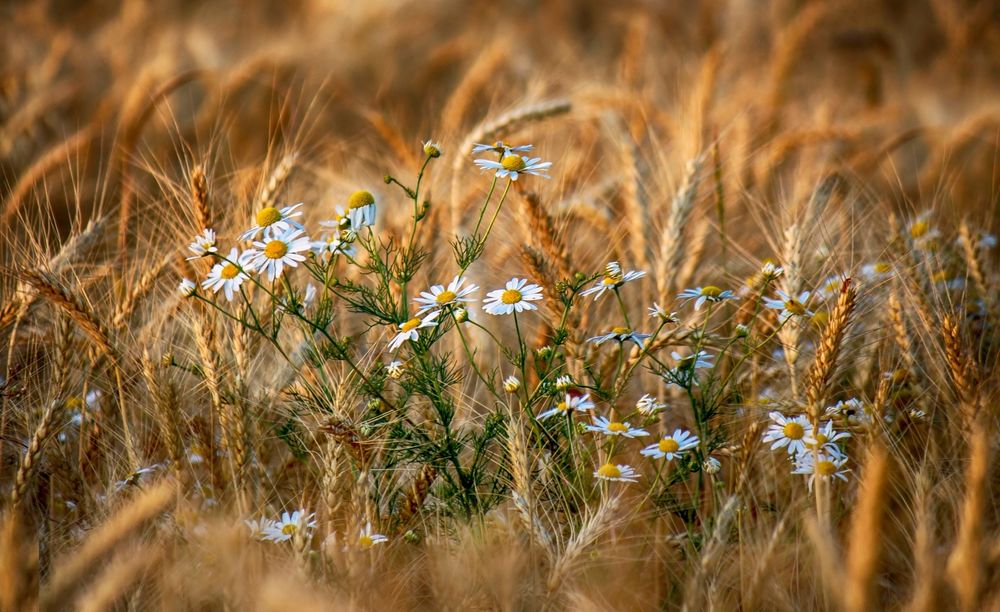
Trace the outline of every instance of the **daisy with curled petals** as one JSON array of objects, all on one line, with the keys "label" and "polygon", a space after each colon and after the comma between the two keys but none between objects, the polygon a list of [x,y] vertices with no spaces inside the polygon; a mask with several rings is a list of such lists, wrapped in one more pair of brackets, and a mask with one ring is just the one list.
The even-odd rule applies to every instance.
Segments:
[{"label": "daisy with curled petals", "polygon": [[613,421],[603,416],[597,416],[594,420],[594,424],[585,426],[587,431],[599,433],[610,436],[619,436],[629,438],[634,438],[648,436],[650,432],[640,429],[631,427],[630,423],[626,422]]},{"label": "daisy with curled petals", "polygon": [[440,315],[440,311],[434,311],[424,318],[415,317],[398,325],[399,331],[390,343],[389,348],[390,351],[396,351],[405,341],[416,341],[419,337],[418,329],[435,326],[439,323],[435,320]]},{"label": "daisy with curled petals", "polygon": [[637,412],[645,416],[653,415],[657,412],[666,408],[667,404],[658,402],[654,397],[648,394],[644,394],[636,403],[636,408]]},{"label": "daisy with curled petals", "polygon": [[837,441],[851,437],[850,432],[838,432],[834,430],[832,421],[826,421],[802,439],[808,447],[822,452],[831,455],[839,456],[844,454]]},{"label": "daisy with curled petals", "polygon": [[541,421],[553,416],[570,414],[574,411],[586,412],[595,408],[595,404],[590,399],[590,395],[571,392],[565,394],[564,399],[548,410],[539,414],[537,418]]},{"label": "daisy with curled petals", "polygon": [[216,235],[214,231],[206,228],[203,233],[195,237],[194,241],[187,248],[192,252],[196,255],[186,258],[188,261],[195,260],[210,254],[217,252]]},{"label": "daisy with curled petals", "polygon": [[274,521],[266,518],[262,518],[259,520],[245,520],[244,523],[250,529],[250,538],[257,540],[263,540],[265,537],[265,532],[274,525]]},{"label": "daisy with curled petals", "polygon": [[358,541],[358,547],[365,550],[372,548],[374,545],[388,542],[388,537],[382,534],[374,533],[370,522],[367,522],[364,528],[361,529]]},{"label": "daisy with curled petals", "polygon": [[415,303],[421,304],[417,314],[431,310],[457,304],[475,301],[467,296],[479,289],[477,285],[471,284],[463,289],[464,278],[456,276],[446,288],[442,285],[433,285],[428,292],[421,292],[419,297],[414,298]]},{"label": "daisy with curled petals", "polygon": [[714,303],[718,303],[727,300],[731,300],[738,299],[732,290],[725,290],[713,285],[691,288],[683,290],[677,297],[685,301],[695,300],[694,310],[699,310],[705,302]]},{"label": "daisy with curled petals", "polygon": [[297,210],[304,203],[299,203],[281,208],[271,207],[264,207],[255,214],[255,225],[240,236],[241,240],[253,240],[263,231],[265,241],[279,233],[284,233],[293,228],[303,230],[303,226],[292,218],[301,216],[302,211]]},{"label": "daisy with curled petals", "polygon": [[533,150],[533,145],[510,146],[509,144],[502,141],[496,141],[493,145],[476,143],[473,148],[472,153],[476,154],[484,152],[491,151],[501,155],[512,153],[523,153]]},{"label": "daisy with curled petals", "polygon": [[611,262],[606,265],[604,275],[596,281],[594,287],[581,292],[580,295],[584,296],[594,294],[595,301],[601,297],[606,291],[616,289],[626,283],[641,278],[646,275],[646,272],[633,270],[628,272],[623,272],[618,262]]},{"label": "daisy with curled petals", "polygon": [[789,418],[777,411],[772,411],[768,414],[772,422],[762,438],[763,442],[772,442],[771,449],[774,450],[785,447],[789,455],[797,455],[806,452],[806,437],[812,434],[812,426],[808,418],[804,414]]},{"label": "daisy with curled petals", "polygon": [[265,242],[257,241],[253,243],[256,248],[248,250],[244,253],[246,268],[266,276],[272,282],[281,276],[285,266],[294,267],[307,259],[301,252],[310,250],[311,242],[309,238],[303,235],[303,230],[297,229],[290,229],[279,235],[273,235]]},{"label": "daisy with curled petals", "polygon": [[244,281],[250,277],[242,269],[245,259],[236,248],[232,248],[226,261],[222,261],[215,264],[202,284],[204,290],[216,293],[223,289],[227,301],[232,301],[236,292]]},{"label": "daisy with curled petals", "polygon": [[191,297],[195,295],[197,291],[197,286],[191,279],[183,278],[178,287],[178,291],[182,297],[187,298]]},{"label": "daisy with curled petals", "polygon": [[848,460],[847,455],[834,455],[823,453],[806,452],[798,455],[795,459],[793,474],[809,475],[808,484],[810,492],[817,476],[824,480],[830,480],[836,478],[846,482],[849,469],[842,469]]},{"label": "daisy with curled petals", "polygon": [[764,303],[767,308],[780,311],[779,316],[780,321],[783,322],[794,316],[805,317],[812,317],[814,313],[804,305],[808,302],[811,292],[809,291],[803,291],[796,298],[781,290],[775,289],[776,292],[780,299],[764,298]]},{"label": "daisy with curled petals", "polygon": [[665,323],[678,323],[680,319],[676,312],[668,312],[661,306],[658,303],[654,302],[652,307],[649,307],[648,310],[650,317],[656,318]]},{"label": "daisy with curled petals", "polygon": [[374,224],[376,208],[375,203],[375,198],[371,192],[364,190],[360,190],[353,193],[348,200],[348,209],[347,213],[350,224],[351,231],[356,232],[363,228]]},{"label": "daisy with curled petals", "polygon": [[546,178],[550,178],[545,172],[552,166],[552,162],[540,162],[541,158],[527,158],[513,152],[505,152],[499,161],[478,158],[473,162],[483,171],[495,171],[496,178],[508,178],[512,181],[517,181],[521,174],[530,174]]},{"label": "daisy with curled petals", "polygon": [[671,356],[677,363],[677,369],[693,369],[691,370],[712,368],[711,355],[704,350],[692,355],[684,356],[675,351],[671,351]]},{"label": "daisy with curled petals", "polygon": [[529,302],[542,300],[542,288],[536,284],[529,284],[527,279],[514,278],[506,283],[505,288],[492,291],[488,293],[482,308],[492,315],[503,315],[537,309],[535,305]]},{"label": "daisy with curled petals", "polygon": [[589,338],[588,341],[599,345],[610,340],[616,340],[622,343],[628,341],[632,341],[638,346],[642,347],[646,339],[650,338],[650,334],[639,333],[628,327],[619,326],[611,329],[609,333]]},{"label": "daisy with curled petals", "polygon": [[622,482],[637,482],[639,475],[631,466],[620,464],[616,465],[609,462],[602,465],[594,472],[594,477],[602,480]]},{"label": "daisy with curled petals", "polygon": [[298,533],[307,531],[315,528],[317,524],[314,519],[315,514],[307,514],[305,510],[297,510],[291,513],[284,512],[279,520],[270,523],[263,531],[263,539],[274,542],[282,542],[290,540]]},{"label": "daisy with curled petals", "polygon": [[[353,246],[349,241],[345,240],[341,230],[325,231],[321,236],[321,239],[312,241],[311,246],[311,250],[316,257],[323,260],[332,255],[342,253],[353,257]],[[327,222],[321,222],[320,225],[322,225]]]},{"label": "daisy with curled petals", "polygon": [[669,461],[680,457],[687,451],[697,446],[699,442],[698,437],[685,430],[675,429],[671,435],[663,438],[658,442],[647,447],[640,451],[642,455],[658,459],[663,458]]}]

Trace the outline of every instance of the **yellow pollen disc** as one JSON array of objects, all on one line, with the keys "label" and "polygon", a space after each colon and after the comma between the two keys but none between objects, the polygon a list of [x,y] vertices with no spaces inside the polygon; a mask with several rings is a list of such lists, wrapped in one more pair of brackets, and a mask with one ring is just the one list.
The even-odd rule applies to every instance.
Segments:
[{"label": "yellow pollen disc", "polygon": [[947,273],[944,271],[938,271],[932,275],[931,279],[935,282],[941,282],[947,280]]},{"label": "yellow pollen disc", "polygon": [[715,286],[706,286],[701,289],[701,295],[708,297],[718,297],[722,291],[719,287]]},{"label": "yellow pollen disc", "polygon": [[814,472],[822,476],[828,476],[833,475],[836,471],[836,466],[833,462],[826,460],[821,460],[817,462]]},{"label": "yellow pollen disc", "polygon": [[821,446],[827,443],[828,441],[828,437],[824,434],[821,433],[815,436],[818,445]]},{"label": "yellow pollen disc", "polygon": [[888,263],[883,262],[879,262],[874,264],[873,268],[876,273],[882,274],[886,273],[890,271],[891,267]]},{"label": "yellow pollen disc", "polygon": [[401,331],[405,332],[409,332],[416,328],[420,325],[421,321],[419,318],[413,318],[400,325]]},{"label": "yellow pollen disc", "polygon": [[270,259],[279,259],[285,256],[288,251],[288,245],[280,240],[271,240],[265,247],[264,252],[264,256]]},{"label": "yellow pollen disc", "polygon": [[679,450],[679,443],[672,438],[665,438],[660,440],[658,444],[658,448],[661,452],[666,453],[670,453],[675,452]]},{"label": "yellow pollen disc", "polygon": [[628,327],[624,327],[618,326],[620,327],[613,327],[612,332],[617,335],[625,335],[630,334],[632,330]]},{"label": "yellow pollen disc", "polygon": [[606,286],[611,286],[616,285],[622,281],[622,275],[605,275],[602,280],[602,284]]},{"label": "yellow pollen disc", "polygon": [[283,525],[282,529],[282,533],[286,535],[294,535],[297,530],[297,526],[293,523]]},{"label": "yellow pollen disc", "polygon": [[442,304],[449,303],[457,297],[455,292],[445,290],[439,294],[436,298],[436,303]]},{"label": "yellow pollen disc", "polygon": [[507,289],[502,293],[501,298],[501,302],[504,304],[516,304],[522,300],[522,294],[520,291],[512,289]]},{"label": "yellow pollen disc", "polygon": [[563,402],[559,402],[556,407],[557,411],[564,412],[568,410],[568,406],[566,402],[564,400]]},{"label": "yellow pollen disc", "polygon": [[783,428],[783,432],[786,437],[793,440],[801,439],[804,435],[804,429],[802,425],[797,422],[789,421]]},{"label": "yellow pollen disc", "polygon": [[524,159],[519,155],[511,154],[503,157],[500,163],[504,169],[511,171],[519,172],[524,170],[526,166]]},{"label": "yellow pollen disc", "polygon": [[930,227],[929,223],[924,220],[915,222],[910,229],[910,234],[912,238],[919,238],[925,235],[929,231]]},{"label": "yellow pollen disc", "polygon": [[359,539],[359,546],[363,548],[371,548],[374,543],[373,539],[367,535],[362,535]]},{"label": "yellow pollen disc", "polygon": [[784,306],[787,311],[797,316],[801,316],[805,314],[806,310],[803,304],[796,300],[792,299],[785,302]]},{"label": "yellow pollen disc", "polygon": [[612,464],[608,463],[601,466],[598,470],[598,474],[603,477],[608,478],[619,478],[622,474],[620,469],[616,466]]},{"label": "yellow pollen disc", "polygon": [[227,263],[223,268],[220,273],[220,277],[227,280],[235,278],[239,274],[239,269],[233,263]]},{"label": "yellow pollen disc", "polygon": [[629,430],[623,423],[617,422],[610,422],[606,427],[608,431],[615,432],[625,432]]},{"label": "yellow pollen disc", "polygon": [[83,407],[83,399],[77,396],[74,396],[66,400],[66,407],[72,410],[79,409]]},{"label": "yellow pollen disc", "polygon": [[374,197],[369,191],[363,190],[355,191],[349,198],[348,203],[349,208],[354,209],[362,207],[376,203]]},{"label": "yellow pollen disc", "polygon": [[269,226],[281,220],[282,216],[281,212],[277,209],[273,207],[266,207],[257,212],[256,217],[256,222],[258,226],[263,227]]}]

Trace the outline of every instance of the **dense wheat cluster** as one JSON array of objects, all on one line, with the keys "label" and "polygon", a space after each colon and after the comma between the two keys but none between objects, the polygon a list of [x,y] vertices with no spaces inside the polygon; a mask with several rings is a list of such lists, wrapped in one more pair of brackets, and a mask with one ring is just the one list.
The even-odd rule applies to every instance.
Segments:
[{"label": "dense wheat cluster", "polygon": [[68,2],[37,0],[0,7],[0,242],[0,609],[869,610],[1000,609],[1000,409],[1000,273],[996,233],[1000,215],[1000,13],[991,1],[512,1]]}]

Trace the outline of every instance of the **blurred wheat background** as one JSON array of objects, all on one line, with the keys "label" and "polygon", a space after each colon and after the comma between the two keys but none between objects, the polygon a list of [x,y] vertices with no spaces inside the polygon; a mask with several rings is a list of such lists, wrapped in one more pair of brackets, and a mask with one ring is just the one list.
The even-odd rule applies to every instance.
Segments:
[{"label": "blurred wheat background", "polygon": [[[971,610],[1000,609],[1000,472],[996,468],[1000,291],[995,240],[1000,210],[1000,6],[988,0],[426,1],[124,2],[5,2],[0,11],[0,609],[200,609]],[[516,276],[540,284],[546,297],[537,316],[520,320],[534,368],[519,374],[493,341],[514,343],[514,326],[470,306],[476,327],[435,344],[443,392],[387,374],[386,325],[321,292],[326,331],[345,342],[319,357],[289,332],[277,339],[292,357],[176,290],[181,278],[203,279],[210,265],[187,259],[190,240],[208,227],[232,245],[261,208],[304,202],[306,226],[331,217],[354,190],[370,190],[379,204],[373,236],[405,244],[418,204],[384,177],[414,184],[430,137],[442,150],[422,178],[421,261],[409,291],[447,282],[458,273],[451,242],[470,233],[491,180],[472,164],[474,143],[529,143],[551,166],[551,180],[524,175],[511,191],[484,254],[466,273],[485,292]],[[643,475],[637,483],[601,482],[573,459],[608,451],[596,434],[536,427],[558,374],[591,391],[598,414],[625,414],[648,392],[667,407],[641,424],[657,437],[687,427],[703,439],[670,481],[635,447],[617,454]],[[613,299],[580,297],[572,287],[600,276],[609,260],[648,274],[621,288],[622,308],[648,333],[653,302],[679,314],[654,349],[711,352],[718,375],[684,391],[630,344],[596,346],[585,339],[619,324]],[[848,480],[819,481],[816,494],[763,437],[773,411],[831,419],[847,438]],[[774,285],[792,294],[811,289],[810,319],[784,327],[775,312],[754,313],[755,292],[773,294],[759,270],[768,261],[785,269]],[[308,515],[288,542],[260,541],[244,523],[301,509]],[[740,298],[704,315],[676,297],[687,287],[732,289]],[[743,335],[768,338],[738,362],[718,352]],[[515,374],[524,388],[499,401],[484,381]],[[370,282],[372,275],[341,267],[339,284]],[[405,303],[406,282],[386,284],[387,296]],[[368,525],[388,542],[357,539]],[[559,295],[573,295],[561,321]]]}]

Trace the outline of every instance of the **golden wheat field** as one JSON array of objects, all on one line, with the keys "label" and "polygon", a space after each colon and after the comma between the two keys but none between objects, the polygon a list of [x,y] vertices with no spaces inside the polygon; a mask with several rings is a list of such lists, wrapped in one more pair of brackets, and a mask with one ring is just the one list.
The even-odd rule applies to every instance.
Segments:
[{"label": "golden wheat field", "polygon": [[624,0],[151,2],[29,0],[0,8],[0,610],[1000,610],[1000,246],[1000,6],[988,0]]}]

